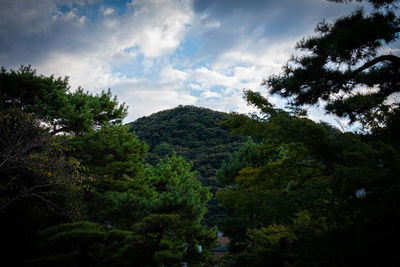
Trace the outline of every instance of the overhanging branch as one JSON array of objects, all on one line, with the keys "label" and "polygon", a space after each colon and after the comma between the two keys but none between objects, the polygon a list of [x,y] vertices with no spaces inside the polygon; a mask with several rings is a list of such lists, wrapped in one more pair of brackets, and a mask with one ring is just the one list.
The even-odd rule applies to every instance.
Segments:
[{"label": "overhanging branch", "polygon": [[351,76],[353,76],[381,62],[388,61],[392,62],[393,64],[400,65],[400,58],[396,56],[392,55],[382,55],[370,61],[365,63],[364,65],[358,68],[352,72]]}]

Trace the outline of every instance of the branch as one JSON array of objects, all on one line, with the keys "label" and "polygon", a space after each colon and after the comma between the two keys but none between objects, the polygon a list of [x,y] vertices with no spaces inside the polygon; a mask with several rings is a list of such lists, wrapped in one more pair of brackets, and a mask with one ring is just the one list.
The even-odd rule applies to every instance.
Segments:
[{"label": "branch", "polygon": [[30,188],[30,191],[32,191],[36,189],[42,188],[55,186],[58,185],[63,185],[68,183],[62,182],[51,182],[50,184],[50,181],[46,181],[46,182],[36,185]]},{"label": "branch", "polygon": [[390,61],[394,64],[396,64],[400,65],[400,58],[396,56],[392,55],[382,55],[368,62],[367,62],[362,66],[358,68],[352,72],[351,76],[353,76],[360,72],[364,71],[364,70],[369,68],[378,63],[385,61]]},{"label": "branch", "polygon": [[20,198],[20,196],[17,196],[13,198],[7,202],[2,206],[0,208],[0,215],[2,211],[3,212],[7,207],[8,206],[12,203]]}]

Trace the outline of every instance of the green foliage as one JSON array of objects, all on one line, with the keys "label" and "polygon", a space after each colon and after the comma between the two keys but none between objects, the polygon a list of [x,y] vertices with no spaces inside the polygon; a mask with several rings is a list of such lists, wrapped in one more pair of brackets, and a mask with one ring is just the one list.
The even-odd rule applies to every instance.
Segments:
[{"label": "green foliage", "polygon": [[[158,260],[164,259],[169,261],[173,260],[175,265],[184,262],[192,263],[209,262],[211,259],[210,249],[215,245],[215,229],[208,230],[203,226],[200,223],[206,211],[206,204],[212,196],[209,192],[195,177],[195,173],[190,171],[192,166],[181,157],[173,155],[171,157],[167,157],[154,167],[149,165],[142,174],[143,178],[156,193],[156,197],[149,198],[148,209],[149,214],[141,221],[133,226],[139,229],[151,237],[154,249],[159,247],[163,250],[154,252],[154,262],[161,264]],[[204,249],[201,255],[197,250],[197,245],[202,245]]]},{"label": "green foliage", "polygon": [[245,91],[247,101],[264,112],[262,117],[232,114],[226,124],[237,133],[253,136],[262,141],[252,149],[256,156],[241,166],[234,163],[246,156],[246,151],[233,155],[231,169],[225,166],[221,170],[221,181],[226,183],[227,187],[218,192],[217,196],[227,209],[227,215],[222,224],[224,233],[231,238],[230,253],[224,261],[229,266],[287,266],[319,266],[374,265],[398,263],[397,256],[398,250],[393,241],[400,237],[400,233],[395,225],[399,214],[396,208],[400,201],[399,195],[400,185],[399,175],[400,154],[392,142],[387,142],[378,135],[372,134],[341,133],[325,123],[318,124],[304,117],[296,111],[292,113],[277,109],[259,94]]},{"label": "green foliage", "polygon": [[221,190],[217,193],[217,197],[221,200],[222,204],[228,208],[227,212],[228,216],[225,221],[221,222],[224,232],[231,237],[231,246],[233,250],[240,250],[246,242],[247,229],[257,228],[261,225],[268,225],[272,223],[286,223],[290,220],[291,216],[301,210],[305,195],[295,192],[303,189],[308,182],[314,180],[318,181],[321,177],[324,167],[317,161],[312,158],[309,151],[300,143],[278,143],[275,139],[269,142],[261,143],[256,146],[256,150],[258,150],[263,161],[256,160],[251,163],[252,167],[245,167],[239,170],[234,174],[235,180],[226,185],[232,185]]},{"label": "green foliage", "polygon": [[[239,147],[239,142],[244,139],[230,136],[226,127],[222,127],[218,124],[226,118],[226,114],[214,111],[208,109],[191,106],[180,106],[176,108],[156,113],[150,116],[141,118],[136,121],[129,124],[131,128],[137,135],[149,145],[149,155],[147,161],[151,164],[155,164],[166,155],[170,155],[174,152],[188,160],[192,161],[194,165],[194,169],[198,171],[198,177],[203,184],[208,185],[215,185],[215,172],[211,171],[218,169],[223,159],[227,159],[230,153]],[[202,168],[202,166],[207,166],[207,170]]]},{"label": "green foliage", "polygon": [[[399,250],[395,242],[400,236],[396,223],[399,216],[398,208],[400,188],[399,165],[400,155],[398,137],[399,104],[394,96],[398,91],[400,61],[397,56],[385,53],[384,46],[399,39],[399,22],[396,1],[367,1],[374,5],[373,11],[367,15],[361,10],[357,10],[350,15],[337,19],[333,24],[322,22],[316,28],[317,35],[298,42],[297,48],[306,51],[302,56],[292,58],[285,66],[281,75],[269,77],[264,83],[271,92],[289,100],[291,112],[277,109],[258,93],[245,91],[246,100],[261,111],[263,116],[232,114],[225,124],[236,133],[252,136],[261,141],[253,150],[259,155],[242,164],[234,164],[246,154],[236,154],[230,159],[231,165],[222,167],[219,180],[227,184],[226,188],[218,192],[217,196],[227,208],[227,216],[222,224],[224,232],[231,237],[230,253],[224,261],[229,266],[318,266],[395,266],[399,264],[397,257]],[[326,111],[360,124],[364,133],[342,133],[326,124],[318,124],[307,119],[301,107],[326,102]]]},{"label": "green foliage", "polygon": [[236,176],[240,170],[246,167],[250,167],[254,165],[257,161],[263,161],[262,157],[257,149],[257,144],[253,142],[250,138],[239,150],[232,153],[228,161],[223,161],[220,168],[216,173],[216,177],[219,182],[224,185],[230,185],[235,183]]},{"label": "green foliage", "polygon": [[101,225],[89,222],[78,222],[74,223],[62,224],[48,228],[41,232],[41,236],[45,241],[46,246],[41,247],[49,256],[43,256],[29,261],[29,266],[96,266],[104,261],[109,252],[106,249],[106,242],[110,243],[112,242]]},{"label": "green foliage", "polygon": [[[220,167],[223,161],[228,159],[231,154],[239,148],[246,139],[242,137],[233,137],[225,126],[221,126],[220,123],[227,118],[227,114],[193,106],[180,106],[176,108],[156,113],[150,116],[141,118],[136,121],[129,124],[132,130],[136,132],[140,139],[145,141],[149,146],[149,150],[147,162],[154,165],[166,155],[171,155],[175,153],[189,161],[193,162],[193,168],[197,173],[196,177],[203,185],[211,187],[211,192],[214,194],[220,186],[216,178],[216,172]],[[209,203],[208,207],[209,211],[205,216],[205,224],[211,227],[216,225],[218,217],[223,213],[223,209],[217,206],[218,202],[213,198]]]},{"label": "green foliage", "polygon": [[[190,170],[192,165],[174,155],[166,158],[155,167],[142,165],[148,148],[128,127],[120,125],[126,113],[125,105],[119,105],[116,98],[112,98],[110,91],[95,96],[84,92],[79,88],[74,93],[69,92],[67,79],[39,76],[29,67],[22,67],[18,72],[2,70],[0,81],[1,94],[0,139],[0,172],[3,179],[0,184],[1,224],[3,241],[8,247],[2,251],[7,262],[10,258],[17,266],[164,266],[179,265],[183,262],[213,264],[214,260],[210,251],[215,242],[215,229],[208,230],[200,223],[206,211],[206,204],[211,196],[207,188],[203,187]],[[205,252],[199,253],[196,247],[201,244]],[[163,154],[164,147],[160,145],[159,149]]]},{"label": "green foliage", "polygon": [[[143,163],[146,153],[146,145],[138,139],[134,133],[128,132],[128,127],[122,126],[111,126],[105,125],[97,131],[92,131],[76,137],[66,137],[65,143],[70,147],[70,154],[86,168],[86,173],[94,178],[90,183],[91,190],[85,194],[85,199],[88,218],[98,222],[103,222],[111,219],[107,211],[113,203],[110,199],[110,195],[123,193],[140,186],[139,184],[133,182],[135,178],[143,168]],[[120,219],[118,216],[111,221],[115,221]]]},{"label": "green foliage", "polygon": [[38,74],[29,66],[21,66],[20,70],[7,72],[3,67],[0,74],[0,96],[2,109],[15,107],[36,115],[40,119],[50,125],[52,134],[61,133],[59,132],[68,133],[80,134],[100,128],[104,124],[120,124],[122,120],[127,114],[127,108],[124,104],[119,105],[116,97],[112,97],[110,90],[97,95],[92,95],[80,88],[71,93],[67,78],[62,79],[52,76],[46,77]]},{"label": "green foliage", "polygon": [[290,263],[286,261],[293,255],[283,252],[293,245],[296,240],[296,237],[292,231],[293,230],[288,229],[283,225],[272,224],[267,227],[262,227],[259,229],[252,229],[248,231],[248,235],[252,241],[251,246],[238,257],[229,254],[223,258],[222,266],[275,266],[282,266],[282,262],[290,266]]},{"label": "green foliage", "polygon": [[[150,186],[159,193],[160,196],[156,198],[154,204],[157,208],[157,210],[164,210],[163,206],[166,205],[169,209],[175,205],[178,207],[182,205],[186,208],[182,212],[178,212],[182,219],[190,219],[191,223],[199,223],[206,210],[204,204],[207,203],[211,196],[207,188],[203,187],[199,181],[195,178],[195,173],[190,171],[192,166],[183,160],[183,158],[174,155],[170,158],[167,158],[159,163],[156,167],[147,167],[143,174],[146,178]],[[171,209],[178,211],[176,207]]]},{"label": "green foliage", "polygon": [[[252,149],[259,154],[240,169],[234,163],[245,156],[244,152],[233,155],[231,173],[221,169],[222,180],[228,186],[218,192],[217,196],[227,209],[227,215],[222,224],[224,233],[231,237],[230,254],[225,260],[226,265],[240,266],[245,263],[249,266],[264,266],[269,262],[273,266],[335,266],[369,264],[378,265],[385,261],[395,263],[398,250],[392,241],[383,242],[384,238],[395,240],[400,237],[400,233],[395,226],[396,218],[400,215],[395,207],[400,203],[398,198],[400,186],[399,173],[400,153],[390,144],[385,143],[374,135],[370,134],[339,133],[326,124],[318,124],[306,119],[274,108],[274,111],[261,118],[233,114],[227,123],[238,133],[249,134],[263,140]],[[265,229],[278,226],[283,228],[282,232],[270,232]],[[255,105],[266,102],[261,96],[252,94],[259,100]]]},{"label": "green foliage", "polygon": [[[368,14],[361,10],[357,10],[348,16],[339,18],[333,24],[322,22],[316,28],[317,36],[310,37],[299,42],[296,47],[307,52],[301,57],[292,58],[284,68],[283,74],[269,77],[265,82],[270,92],[287,98],[295,108],[326,102],[325,111],[341,117],[348,117],[351,123],[357,122],[361,124],[365,134],[335,134],[330,142],[322,142],[333,157],[326,156],[322,158],[320,154],[312,154],[327,167],[329,178],[325,182],[330,198],[324,198],[325,208],[307,208],[310,215],[307,221],[303,215],[301,222],[309,221],[304,225],[296,228],[306,245],[303,251],[312,251],[296,258],[301,265],[309,265],[311,261],[319,265],[399,265],[395,255],[399,252],[394,242],[399,237],[399,232],[395,226],[398,214],[397,210],[399,183],[398,167],[399,153],[399,103],[397,98],[400,73],[400,58],[384,49],[390,44],[399,40],[399,28],[398,1],[371,1],[375,8]],[[307,147],[316,150],[304,142]],[[308,236],[304,237],[307,228]]]},{"label": "green foliage", "polygon": [[[108,177],[116,182],[125,180],[136,176],[140,171],[142,167],[142,163],[146,155],[146,145],[141,141],[137,137],[134,133],[128,131],[128,127],[122,126],[110,126],[106,125],[97,131],[93,131],[73,138],[67,138],[66,143],[69,147],[73,156],[89,169],[90,173],[95,174],[97,178]],[[122,188],[118,190],[121,191],[126,188]]]},{"label": "green foliage", "polygon": [[[84,263],[89,266],[179,266],[182,262],[195,263],[204,262],[211,264],[213,260],[209,251],[215,244],[215,229],[207,230],[200,222],[206,210],[206,203],[211,196],[207,189],[195,178],[195,174],[190,171],[191,165],[179,157],[174,156],[166,158],[155,167],[149,165],[137,178],[131,181],[132,184],[140,183],[141,187],[137,186],[121,193],[113,191],[107,192],[105,198],[112,203],[107,210],[110,221],[106,221],[102,224],[87,222],[59,225],[45,230],[42,234],[46,239],[43,248],[47,255],[33,260],[32,263],[41,264],[57,261],[58,265],[65,266]],[[196,247],[201,244],[204,249],[203,253],[198,252]]]},{"label": "green foliage", "polygon": [[317,35],[302,40],[297,44],[297,48],[308,52],[299,57],[293,57],[284,67],[282,75],[269,77],[264,83],[269,89],[270,93],[291,99],[291,104],[297,106],[317,104],[320,100],[326,102],[326,111],[341,117],[347,117],[353,122],[360,122],[369,129],[376,130],[390,126],[388,122],[395,116],[398,116],[399,103],[394,96],[399,91],[398,86],[400,74],[400,58],[383,49],[389,44],[397,41],[399,37],[400,25],[399,15],[397,6],[398,0],[392,1],[368,1],[375,5],[375,9],[368,15],[360,9],[347,16],[339,18],[333,23],[321,22],[316,28]]},{"label": "green foliage", "polygon": [[66,148],[58,143],[55,138],[42,128],[35,117],[18,109],[0,110],[0,221],[2,243],[7,244],[1,252],[5,259],[13,259],[18,266],[27,255],[31,255],[36,251],[35,246],[37,239],[37,230],[60,222],[74,220],[80,218],[81,209],[79,205],[83,184],[87,177],[80,175],[81,168],[78,163],[65,157]]}]

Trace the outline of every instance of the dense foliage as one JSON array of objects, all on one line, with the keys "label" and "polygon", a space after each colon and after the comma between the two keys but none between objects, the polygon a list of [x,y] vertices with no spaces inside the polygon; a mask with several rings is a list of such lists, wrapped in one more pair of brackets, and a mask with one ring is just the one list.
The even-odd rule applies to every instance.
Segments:
[{"label": "dense foliage", "polygon": [[85,92],[81,87],[71,93],[67,78],[54,78],[54,76],[46,77],[38,74],[29,66],[23,66],[17,71],[12,70],[8,72],[3,67],[0,74],[0,96],[2,109],[13,108],[18,108],[28,113],[34,114],[49,126],[49,131],[53,134],[62,132],[66,133],[81,134],[100,127],[105,123],[110,124],[120,124],[122,120],[127,114],[127,107],[123,104],[119,105],[116,97],[113,98],[110,91],[102,93],[98,95],[93,95]]},{"label": "dense foliage", "polygon": [[238,131],[245,134],[253,133],[264,140],[258,144],[251,144],[235,155],[221,170],[226,175],[220,175],[227,187],[216,194],[227,208],[227,216],[223,224],[223,230],[231,239],[231,256],[226,259],[228,265],[241,266],[278,266],[287,265],[308,266],[379,265],[386,261],[396,261],[396,256],[399,251],[395,241],[400,235],[395,226],[399,215],[396,207],[399,203],[399,165],[400,155],[392,146],[366,135],[350,133],[341,133],[325,124],[321,125],[302,117],[298,117],[276,109],[277,113],[266,120],[250,118],[242,115],[233,115],[228,123]]},{"label": "dense foliage", "polygon": [[[34,259],[31,263],[38,266],[47,266],[60,265],[73,266],[77,265],[88,266],[177,266],[185,262],[196,264],[200,262],[213,263],[210,250],[214,244],[215,236],[214,230],[208,230],[201,226],[200,222],[206,210],[205,203],[210,199],[210,193],[194,178],[194,173],[190,171],[191,165],[173,154],[172,158],[167,158],[155,166],[147,166],[143,172],[130,182],[126,181],[124,185],[119,185],[120,191],[116,191],[112,186],[96,198],[92,198],[90,202],[99,203],[99,209],[95,210],[91,207],[91,222],[81,222],[58,225],[47,229],[42,232],[44,239],[43,246],[44,256]],[[198,244],[206,250],[201,254],[198,250]]]},{"label": "dense foliage", "polygon": [[222,161],[228,158],[230,154],[238,148],[244,139],[236,136],[231,136],[229,130],[225,127],[221,126],[220,122],[227,119],[227,114],[222,112],[213,111],[209,109],[192,106],[180,106],[176,108],[156,113],[149,116],[140,118],[134,122],[130,123],[131,129],[144,141],[149,145],[149,151],[147,162],[153,164],[165,156],[174,152],[188,160],[192,161],[194,165],[193,169],[197,171],[197,178],[205,185],[216,186],[215,173],[219,168]]},{"label": "dense foliage", "polygon": [[[227,186],[216,195],[227,208],[227,216],[222,224],[224,232],[231,237],[230,253],[224,260],[227,266],[398,266],[400,247],[396,244],[400,236],[397,224],[399,216],[400,192],[400,156],[398,119],[399,104],[394,95],[399,91],[400,66],[398,57],[391,54],[383,54],[385,45],[398,39],[399,23],[396,1],[368,1],[375,5],[372,13],[366,15],[360,10],[331,24],[324,22],[317,26],[317,36],[300,41],[296,47],[309,52],[300,57],[291,59],[281,75],[268,78],[265,82],[270,93],[279,95],[289,100],[290,112],[276,108],[258,93],[245,91],[246,101],[260,110],[261,116],[252,115],[232,114],[226,123],[234,132],[252,136],[261,142],[257,144],[251,143],[235,154],[218,172],[218,179]],[[326,102],[326,111],[359,123],[362,131],[344,133],[325,123],[318,124],[306,118],[306,114],[301,108],[305,105],[322,103]]]},{"label": "dense foliage", "polygon": [[[0,76],[0,222],[2,242],[1,261],[16,266],[180,266],[184,263],[194,266],[213,266],[216,262],[210,251],[215,245],[215,229],[202,224],[212,194],[205,185],[211,186],[225,211],[219,226],[230,239],[229,251],[220,264],[227,266],[399,266],[400,179],[399,85],[400,70],[399,57],[387,46],[399,39],[400,20],[398,9],[399,0],[367,0],[372,5],[368,13],[360,9],[331,23],[323,22],[316,27],[316,35],[300,41],[296,47],[305,53],[292,59],[284,66],[282,74],[272,76],[264,81],[269,94],[276,94],[288,100],[288,110],[277,108],[259,93],[244,91],[246,101],[260,110],[258,114],[227,114],[189,106],[160,112],[125,126],[121,124],[127,110],[109,91],[94,95],[80,89],[70,91],[67,79],[39,76],[29,67],[22,67],[17,71],[1,69]],[[304,107],[320,104],[328,112],[358,124],[358,131],[343,132],[327,123],[317,123],[307,118]],[[216,201],[206,223],[215,226]],[[228,128],[237,135],[252,137],[247,140],[229,135]],[[347,0],[330,0],[341,3]]]},{"label": "dense foliage", "polygon": [[[1,100],[1,136],[0,165],[1,181],[0,218],[2,229],[2,241],[8,244],[2,255],[6,262],[13,262],[17,265],[56,266],[176,266],[186,262],[192,264],[212,264],[214,260],[210,251],[215,241],[215,229],[208,229],[200,223],[206,211],[206,204],[212,195],[195,177],[191,164],[174,154],[165,157],[156,165],[144,165],[147,147],[128,127],[120,125],[126,113],[126,106],[118,104],[117,99],[112,97],[110,92],[94,95],[84,92],[82,88],[70,93],[67,80],[37,75],[30,67],[22,67],[17,71],[7,71],[3,69],[0,78]],[[199,244],[203,248],[200,253]]]},{"label": "dense foliage", "polygon": [[[147,163],[154,164],[167,155],[175,153],[189,161],[193,162],[193,170],[197,173],[196,177],[204,186],[210,186],[211,192],[215,193],[220,187],[216,179],[216,172],[220,167],[223,161],[227,160],[232,152],[236,151],[246,139],[236,136],[232,136],[226,126],[221,126],[220,122],[227,119],[227,114],[222,112],[213,111],[209,109],[192,106],[179,106],[175,108],[159,112],[146,117],[143,117],[129,124],[132,130],[144,141],[149,145],[149,151],[147,159]],[[209,227],[216,225],[218,217],[222,214],[223,210],[218,207],[218,202],[213,198],[208,205],[209,211],[206,215],[205,222]]]},{"label": "dense foliage", "polygon": [[1,252],[3,259],[10,259],[17,265],[23,264],[19,261],[35,254],[34,248],[39,239],[38,231],[46,227],[60,222],[80,219],[80,210],[79,201],[81,194],[82,183],[88,178],[79,174],[81,168],[77,162],[65,157],[66,148],[55,141],[53,137],[47,131],[40,127],[37,118],[18,109],[0,110],[0,223],[3,246]]},{"label": "dense foliage", "polygon": [[308,52],[301,56],[292,58],[284,67],[283,75],[269,77],[264,83],[269,89],[272,94],[277,94],[290,100],[292,105],[297,106],[318,104],[319,101],[326,101],[326,111],[341,117],[347,117],[352,122],[360,122],[369,129],[378,130],[382,125],[395,124],[398,120],[398,102],[393,103],[394,96],[399,90],[400,74],[400,58],[386,46],[398,40],[400,30],[397,1],[369,1],[377,6],[370,14],[366,14],[362,9],[358,9],[348,16],[337,19],[334,23],[321,22],[315,29],[317,35],[304,39],[297,43],[296,49]]}]

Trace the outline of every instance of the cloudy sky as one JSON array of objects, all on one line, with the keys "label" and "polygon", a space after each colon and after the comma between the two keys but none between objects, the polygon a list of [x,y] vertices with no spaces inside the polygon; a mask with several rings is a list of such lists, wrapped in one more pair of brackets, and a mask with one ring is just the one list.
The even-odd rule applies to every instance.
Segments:
[{"label": "cloudy sky", "polygon": [[[355,5],[347,5],[331,3],[323,0],[130,0],[0,0],[0,64],[7,69],[16,69],[21,65],[31,65],[42,75],[69,76],[72,90],[80,86],[93,93],[110,88],[120,101],[129,105],[129,115],[125,122],[165,109],[188,104],[211,108],[216,110],[246,112],[250,111],[242,97],[243,88],[266,92],[260,85],[262,79],[272,74],[279,74],[281,67],[294,51],[294,44],[303,37],[311,35],[316,24],[324,19],[330,21],[353,10]],[[317,120],[322,118],[322,113],[312,109],[310,116]],[[270,100],[280,106],[283,101],[272,96]]]}]

